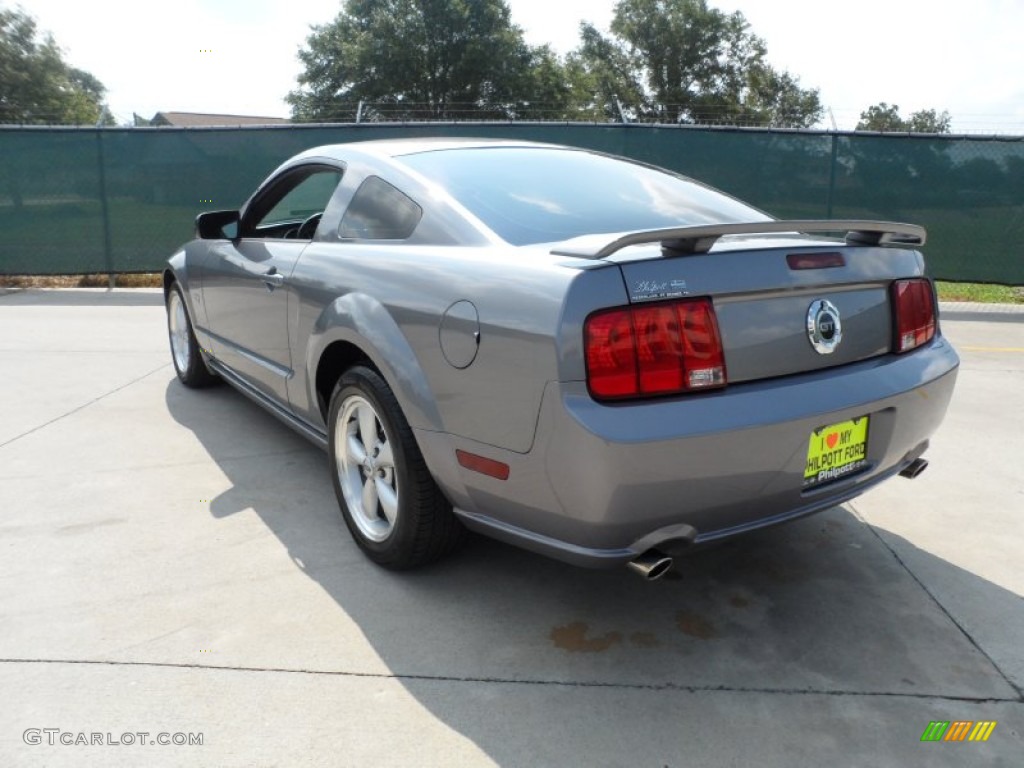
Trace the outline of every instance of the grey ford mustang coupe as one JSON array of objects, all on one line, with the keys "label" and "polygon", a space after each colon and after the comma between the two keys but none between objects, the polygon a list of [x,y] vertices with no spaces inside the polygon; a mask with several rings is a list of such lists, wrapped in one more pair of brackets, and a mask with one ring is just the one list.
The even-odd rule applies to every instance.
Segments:
[{"label": "grey ford mustang coupe", "polygon": [[913,478],[927,465],[922,457],[950,402],[959,360],[939,329],[933,286],[924,274],[921,227],[873,221],[781,221],[700,183],[658,168],[580,149],[512,141],[398,140],[317,147],[279,167],[238,211],[207,212],[197,217],[197,237],[172,256],[164,276],[171,352],[178,378],[190,388],[225,380],[326,450],[339,507],[356,542],[373,561],[396,570],[418,566],[451,552],[469,529],[587,567],[627,564],[648,578],[658,578],[685,549],[830,508],[897,474]]}]

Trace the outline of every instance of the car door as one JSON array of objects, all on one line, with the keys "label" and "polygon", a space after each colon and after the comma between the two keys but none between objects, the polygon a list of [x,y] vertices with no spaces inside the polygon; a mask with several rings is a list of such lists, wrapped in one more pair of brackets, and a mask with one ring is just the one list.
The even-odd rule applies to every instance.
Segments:
[{"label": "car door", "polygon": [[288,401],[287,385],[293,374],[288,335],[289,278],[300,255],[313,238],[319,219],[340,182],[342,169],[321,163],[309,163],[288,168],[264,186],[242,211],[237,239],[216,242],[203,270],[203,299],[214,357],[245,383],[284,406]]}]

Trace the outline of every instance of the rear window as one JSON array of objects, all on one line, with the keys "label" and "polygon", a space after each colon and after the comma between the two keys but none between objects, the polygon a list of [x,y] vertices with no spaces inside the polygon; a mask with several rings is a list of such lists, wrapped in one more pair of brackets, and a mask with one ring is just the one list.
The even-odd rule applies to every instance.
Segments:
[{"label": "rear window", "polygon": [[432,151],[404,156],[402,162],[440,185],[505,241],[517,245],[559,241],[592,233],[606,233],[703,224],[769,220],[763,212],[694,181],[634,163],[582,151],[551,148],[496,147]]}]

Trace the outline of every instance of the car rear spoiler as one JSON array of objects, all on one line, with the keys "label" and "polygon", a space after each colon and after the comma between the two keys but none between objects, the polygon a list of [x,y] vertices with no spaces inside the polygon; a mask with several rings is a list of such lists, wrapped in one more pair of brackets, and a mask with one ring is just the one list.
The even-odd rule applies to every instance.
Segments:
[{"label": "car rear spoiler", "polygon": [[632,232],[588,235],[567,240],[554,248],[551,254],[592,259],[605,258],[626,247],[660,242],[662,247],[679,253],[690,254],[707,253],[721,236],[781,233],[845,233],[846,244],[874,246],[891,244],[921,246],[926,241],[926,230],[922,227],[910,224],[864,220],[769,220],[759,222],[698,225]]}]

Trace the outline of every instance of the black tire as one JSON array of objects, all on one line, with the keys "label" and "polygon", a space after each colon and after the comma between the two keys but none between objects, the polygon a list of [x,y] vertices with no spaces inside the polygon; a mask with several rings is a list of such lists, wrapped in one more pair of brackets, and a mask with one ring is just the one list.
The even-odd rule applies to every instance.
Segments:
[{"label": "black tire", "polygon": [[202,351],[197,342],[183,293],[178,283],[174,281],[167,294],[166,301],[168,332],[172,360],[177,376],[182,383],[191,388],[199,388],[208,387],[219,382],[219,378],[207,368]]},{"label": "black tire", "polygon": [[[464,540],[466,532],[429,472],[409,426],[391,389],[377,372],[365,366],[357,366],[346,371],[336,385],[331,398],[328,422],[329,434],[328,449],[332,482],[344,520],[357,544],[370,559],[380,565],[393,570],[411,569],[439,559],[454,551]],[[363,437],[364,418],[368,419],[366,405],[373,418],[370,438]],[[367,509],[367,484],[374,484],[376,490],[370,492],[371,509]],[[366,461],[357,460],[360,450]],[[390,516],[385,509],[386,501],[391,511]]]}]

